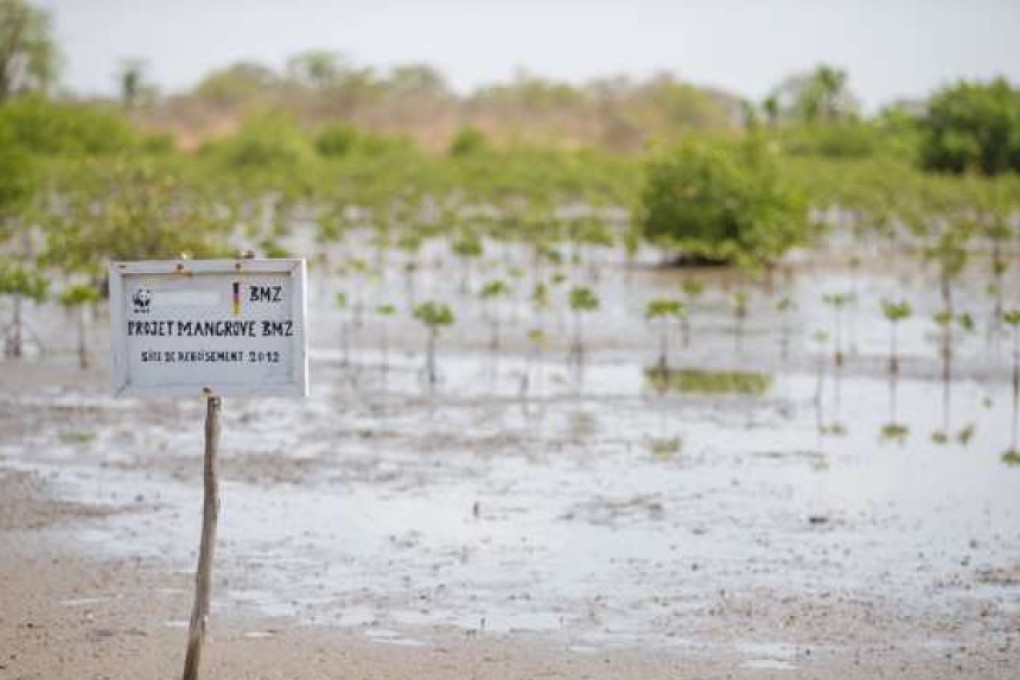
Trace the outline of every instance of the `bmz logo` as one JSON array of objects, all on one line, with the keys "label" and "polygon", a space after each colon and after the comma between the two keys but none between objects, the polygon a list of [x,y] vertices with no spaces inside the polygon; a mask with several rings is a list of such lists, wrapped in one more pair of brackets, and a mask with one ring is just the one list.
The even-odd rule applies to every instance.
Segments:
[{"label": "bmz logo", "polygon": [[151,289],[140,287],[134,290],[132,297],[134,312],[137,313],[147,313],[150,311],[150,307],[153,295]]}]

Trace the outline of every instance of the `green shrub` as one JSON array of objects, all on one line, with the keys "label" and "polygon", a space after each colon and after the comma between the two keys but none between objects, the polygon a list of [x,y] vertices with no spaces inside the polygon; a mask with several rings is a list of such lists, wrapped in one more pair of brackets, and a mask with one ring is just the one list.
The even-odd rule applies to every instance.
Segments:
[{"label": "green shrub", "polygon": [[322,129],[316,137],[316,148],[321,155],[329,157],[343,157],[354,151],[360,141],[360,135],[357,129],[343,122],[336,122]]},{"label": "green shrub", "polygon": [[271,176],[277,178],[287,178],[306,169],[314,157],[313,149],[307,137],[288,116],[271,112],[262,112],[249,117],[235,134],[220,140],[206,147],[205,154],[213,156],[224,169],[250,176]]},{"label": "green shrub", "polygon": [[451,142],[448,151],[450,155],[455,157],[471,155],[487,150],[489,145],[488,140],[484,133],[480,130],[474,127],[468,126],[460,129]]},{"label": "green shrub", "polygon": [[0,107],[0,126],[9,130],[20,148],[31,154],[68,156],[112,154],[133,148],[137,142],[137,134],[126,119],[117,111],[92,105],[58,104],[34,96],[15,100]]},{"label": "green shrub", "polygon": [[771,261],[805,239],[807,234],[806,205],[798,193],[783,180],[774,151],[753,138],[738,145],[711,144],[702,142],[690,142],[653,158],[648,165],[638,220],[647,239],[661,245],[678,249],[686,255],[714,261],[758,264]]},{"label": "green shrub", "polygon": [[995,175],[1011,170],[1020,172],[1020,91],[1013,89],[1006,80],[1000,78],[988,84],[964,82],[940,91],[930,99],[927,114],[922,123],[924,135],[922,143],[921,165],[924,169],[958,174],[974,170],[987,175]]}]

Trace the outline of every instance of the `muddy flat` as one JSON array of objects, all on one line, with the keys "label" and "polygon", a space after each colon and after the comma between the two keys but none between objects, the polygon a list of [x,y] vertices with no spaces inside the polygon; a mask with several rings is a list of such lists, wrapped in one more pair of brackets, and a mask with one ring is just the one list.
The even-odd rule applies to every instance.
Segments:
[{"label": "muddy flat", "polygon": [[[223,418],[222,507],[207,677],[240,678],[638,678],[939,678],[1013,678],[1020,663],[1020,471],[1005,459],[1013,416],[1008,345],[998,336],[962,335],[946,382],[929,322],[920,315],[901,329],[902,369],[894,381],[886,373],[887,329],[877,312],[878,300],[895,290],[934,307],[922,277],[906,283],[898,273],[806,272],[785,291],[800,301],[795,318],[786,321],[767,312],[777,293],[764,292],[738,336],[723,291],[699,301],[689,344],[674,336],[669,381],[651,379],[658,338],[641,316],[646,299],[678,286],[669,273],[648,270],[632,280],[610,269],[597,283],[603,309],[585,325],[588,346],[582,370],[569,361],[570,314],[549,315],[549,343],[539,355],[529,349],[525,332],[534,324],[522,300],[506,303],[500,352],[491,352],[485,314],[471,307],[441,343],[439,384],[431,390],[422,377],[421,331],[411,320],[347,324],[348,343],[329,303],[337,283],[313,277],[312,397],[304,401],[226,399]],[[58,341],[46,354],[0,366],[0,678],[152,678],[178,674],[183,657],[201,509],[202,401],[112,399],[103,363],[83,373]],[[832,314],[818,294],[858,286],[856,310],[844,320],[845,361],[832,361]],[[417,288],[456,296],[456,282],[426,271]],[[59,335],[60,314],[42,308],[32,317],[42,336]],[[830,331],[828,345],[811,343],[814,329]]]}]

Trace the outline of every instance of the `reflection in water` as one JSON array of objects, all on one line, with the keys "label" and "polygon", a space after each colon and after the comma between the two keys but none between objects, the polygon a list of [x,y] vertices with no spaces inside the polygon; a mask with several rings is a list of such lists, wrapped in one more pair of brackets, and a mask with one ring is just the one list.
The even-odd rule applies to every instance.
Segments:
[{"label": "reflection in water", "polygon": [[952,370],[952,330],[950,324],[952,318],[950,313],[940,312],[936,317],[936,322],[939,326],[939,352],[942,368],[942,426],[940,430],[935,430],[931,436],[932,441],[938,444],[947,444],[951,436]]},{"label": "reflection in water", "polygon": [[766,393],[772,385],[772,377],[766,374],[738,371],[713,371],[687,368],[679,369],[665,369],[658,366],[644,369],[646,380],[660,393],[670,392],[702,394],[734,394],[760,396]]},{"label": "reflection in water", "polygon": [[931,439],[935,444],[944,445],[954,442],[966,448],[974,437],[975,427],[973,423],[969,423],[963,426],[958,432],[954,433],[952,420],[953,402],[952,396],[953,380],[952,360],[953,356],[951,344],[952,333],[947,324],[943,324],[941,357],[942,361],[942,417],[941,428],[932,432]]},{"label": "reflection in water", "polygon": [[655,400],[657,426],[655,436],[645,437],[645,444],[654,458],[664,460],[675,456],[681,452],[683,445],[683,441],[681,437],[668,431],[667,426],[669,419],[669,402],[665,397],[666,392],[662,387],[667,381],[652,381],[657,393]]},{"label": "reflection in water", "polygon": [[898,376],[896,371],[891,371],[889,377],[888,383],[889,389],[889,421],[881,427],[880,436],[883,441],[893,442],[900,444],[904,444],[909,435],[909,428],[904,424],[898,422]]},{"label": "reflection in water", "polygon": [[536,394],[541,394],[543,390],[544,366],[544,354],[545,336],[541,328],[535,328],[528,331],[528,336],[531,346],[526,359],[524,370],[521,376],[519,391],[521,398],[527,400],[533,386]]},{"label": "reflection in water", "polygon": [[785,363],[789,356],[791,332],[791,315],[796,306],[791,297],[784,297],[776,304],[776,309],[780,313],[782,320],[780,334],[780,354],[781,360]]},{"label": "reflection in water", "polygon": [[1010,443],[1010,447],[1002,456],[1003,462],[1011,466],[1020,466],[1020,445],[1018,445],[1018,435],[1020,435],[1020,313],[1013,311],[1006,319],[1012,327],[1014,343],[1013,353],[1012,392],[1012,409]]},{"label": "reflection in water", "polygon": [[842,420],[842,389],[843,367],[842,354],[841,351],[834,359],[834,365],[833,406],[832,419],[827,428],[825,433],[834,436],[841,436],[846,434],[846,427]]},{"label": "reflection in water", "polygon": [[658,437],[648,439],[647,443],[649,450],[656,459],[669,459],[679,454],[682,450],[682,439],[679,437],[667,437],[663,438]]},{"label": "reflection in water", "polygon": [[819,435],[825,435],[840,436],[846,434],[846,428],[840,421],[842,406],[842,363],[834,355],[833,413],[832,421],[828,422],[826,418],[825,399],[825,372],[828,354],[827,347],[829,336],[823,331],[817,331],[814,335],[813,339],[819,346],[817,361],[816,383],[814,400],[816,417],[816,429]]},{"label": "reflection in water", "polygon": [[570,413],[567,428],[568,430],[567,437],[569,441],[576,443],[590,439],[598,432],[598,422],[597,417],[593,412],[580,410]]}]

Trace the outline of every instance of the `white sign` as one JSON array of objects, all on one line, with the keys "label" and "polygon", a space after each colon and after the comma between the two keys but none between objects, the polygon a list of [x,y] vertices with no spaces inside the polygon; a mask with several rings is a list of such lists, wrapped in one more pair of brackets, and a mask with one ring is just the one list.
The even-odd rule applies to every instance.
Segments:
[{"label": "white sign", "polygon": [[270,260],[223,260],[116,262],[110,264],[110,293],[113,391],[117,395],[163,396],[211,394],[243,396],[305,396],[307,392],[307,360],[305,322],[305,260],[288,259]]}]

